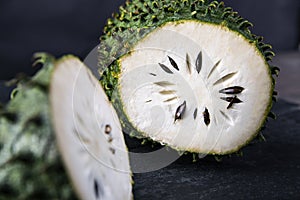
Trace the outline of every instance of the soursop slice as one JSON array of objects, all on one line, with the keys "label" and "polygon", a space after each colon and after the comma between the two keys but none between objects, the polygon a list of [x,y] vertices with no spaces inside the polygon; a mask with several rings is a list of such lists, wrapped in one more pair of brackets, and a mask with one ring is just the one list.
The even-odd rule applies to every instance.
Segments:
[{"label": "soursop slice", "polygon": [[168,145],[178,150],[209,154],[227,154],[237,151],[254,138],[264,124],[272,106],[273,91],[275,82],[273,76],[278,74],[278,68],[272,66],[268,63],[274,54],[271,50],[271,46],[263,43],[262,38],[252,34],[249,29],[251,23],[241,17],[230,8],[225,7],[222,2],[196,1],[145,1],[133,0],[120,8],[120,12],[110,19],[104,30],[99,50],[101,82],[108,95],[112,100],[121,119],[124,130],[137,137],[149,137],[154,140]]},{"label": "soursop slice", "polygon": [[54,125],[59,148],[74,185],[81,199],[132,199],[131,187],[131,174],[128,155],[118,118],[112,106],[108,100],[105,93],[101,87],[98,80],[94,78],[91,72],[76,57],[67,57],[57,63],[51,80],[50,95],[51,108]]},{"label": "soursop slice", "polygon": [[[81,199],[131,199],[131,175],[127,152],[117,119],[113,111],[109,110],[110,106],[103,92],[87,68],[76,58],[72,56],[67,56],[57,61],[51,56],[44,54],[37,54],[37,63],[42,63],[43,67],[33,78],[21,82],[12,94],[12,99],[7,106],[1,108],[0,121],[0,199],[76,199],[76,191]],[[98,143],[94,146],[85,145],[86,140],[83,139],[74,143],[77,137],[76,133],[80,133],[84,130],[82,122],[92,126],[87,127],[86,135]],[[75,131],[74,135],[64,141],[60,140],[68,135],[72,124],[77,126],[70,131]],[[62,116],[73,113],[73,107],[77,118],[62,118]],[[67,174],[71,177],[75,190],[73,190]],[[94,108],[95,100],[99,100],[101,104]],[[84,91],[73,87],[82,84],[80,88],[84,87]],[[78,82],[69,82],[66,80],[72,80],[72,75]],[[99,111],[99,117],[92,119],[97,114],[93,111]],[[90,109],[82,111],[82,105]],[[104,122],[109,124],[105,124],[105,129],[101,126]],[[69,70],[67,74],[63,73],[65,69]],[[58,129],[55,136],[54,131],[57,127]],[[83,99],[87,104],[81,104]],[[75,182],[80,178],[81,183]],[[75,121],[79,117],[81,122]],[[90,98],[86,94],[92,94]],[[115,181],[112,186],[111,180]],[[111,162],[116,163],[114,167]],[[71,91],[64,91],[70,88]],[[103,109],[108,112],[103,113]],[[60,148],[56,148],[58,143]],[[72,173],[76,170],[76,174]],[[63,162],[65,161],[65,168]]]}]

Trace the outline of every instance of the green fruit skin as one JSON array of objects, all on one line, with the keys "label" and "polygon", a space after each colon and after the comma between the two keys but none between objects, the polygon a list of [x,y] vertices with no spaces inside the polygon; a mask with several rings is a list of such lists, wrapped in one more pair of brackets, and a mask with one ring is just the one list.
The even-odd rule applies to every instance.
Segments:
[{"label": "green fruit skin", "polygon": [[[104,29],[104,33],[100,39],[98,63],[99,65],[100,81],[109,98],[112,102],[118,113],[122,126],[126,133],[136,137],[141,138],[145,136],[145,134],[134,128],[131,123],[123,108],[119,92],[120,63],[117,61],[122,57],[130,52],[138,42],[155,29],[163,25],[168,22],[174,22],[181,23],[185,20],[191,20],[223,26],[237,33],[246,39],[250,44],[254,45],[265,61],[265,65],[269,67],[270,78],[272,79],[273,86],[270,91],[270,98],[269,105],[265,113],[266,119],[261,124],[263,128],[271,109],[273,100],[276,100],[276,93],[273,94],[275,82],[274,75],[278,76],[279,68],[269,64],[275,54],[273,53],[272,48],[269,44],[265,44],[262,37],[252,34],[249,28],[253,26],[251,23],[240,16],[229,7],[225,7],[224,3],[216,1],[211,2],[206,0],[157,0],[153,1],[147,0],[134,0],[126,2],[124,6],[120,6],[119,13],[114,14],[112,18],[108,20]],[[229,154],[238,151],[242,146],[232,151],[219,153],[217,152],[208,152],[211,154]],[[244,146],[259,134],[259,129],[253,136]]]},{"label": "green fruit skin", "polygon": [[48,89],[51,75],[55,61],[53,57],[46,54],[37,54],[38,59],[37,62],[43,64],[43,67],[35,76],[28,80],[20,82],[12,94],[12,98],[8,104],[0,110],[0,199],[76,199],[75,193],[72,188],[58,151],[56,145],[55,138],[51,123],[49,109]]}]

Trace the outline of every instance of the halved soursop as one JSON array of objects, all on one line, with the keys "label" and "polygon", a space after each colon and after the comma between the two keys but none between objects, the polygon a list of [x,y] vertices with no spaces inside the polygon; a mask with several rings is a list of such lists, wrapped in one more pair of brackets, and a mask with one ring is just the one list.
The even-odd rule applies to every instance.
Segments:
[{"label": "halved soursop", "polygon": [[[131,175],[127,153],[118,122],[113,111],[109,110],[110,104],[105,100],[107,99],[99,86],[94,85],[97,81],[78,59],[72,56],[67,56],[57,60],[46,54],[37,54],[36,63],[42,63],[43,67],[34,77],[20,82],[12,94],[12,98],[6,106],[1,108],[0,125],[0,199],[76,199],[76,192],[81,199],[115,199],[121,195],[123,199],[131,199]],[[85,125],[91,125],[84,134],[98,144],[94,146],[86,145],[84,140],[74,143],[79,133],[84,130]],[[76,125],[71,131],[74,135],[62,141],[62,137],[66,137],[72,125]],[[85,89],[81,90],[74,88],[79,82]],[[76,190],[73,190],[67,174],[71,177]],[[62,116],[76,114],[76,118],[62,118]],[[99,100],[101,104],[94,109],[94,100]],[[68,69],[70,73],[65,74],[63,69]],[[109,126],[103,127],[104,123],[110,122]],[[73,77],[77,82],[68,82]],[[82,120],[80,124],[76,121],[78,117]],[[116,166],[109,165],[116,161]],[[73,173],[74,169],[78,170],[76,174]],[[66,95],[71,95],[69,101]],[[87,104],[81,104],[83,99]],[[57,143],[63,148],[57,148]],[[80,178],[81,183],[75,182]],[[90,108],[83,111],[83,107]],[[99,118],[92,118],[97,114]],[[116,152],[111,152],[114,147]],[[56,138],[53,131],[56,130]],[[115,181],[112,186],[111,180]],[[65,161],[66,168],[62,162]],[[89,93],[92,89],[94,93]],[[119,193],[114,193],[117,189]],[[59,110],[62,106],[64,109]]]},{"label": "halved soursop", "polygon": [[134,136],[139,137],[148,137],[154,140],[169,145],[177,150],[208,154],[227,154],[237,151],[257,135],[260,129],[264,124],[271,108],[275,81],[272,75],[277,75],[279,69],[269,64],[274,54],[271,50],[271,46],[262,42],[262,38],[252,34],[249,29],[252,24],[240,16],[230,8],[224,6],[223,2],[201,0],[197,1],[187,0],[176,0],[148,1],[134,0],[120,8],[120,12],[109,20],[102,36],[99,51],[99,59],[101,82],[108,95],[111,99],[121,119],[124,130]]}]

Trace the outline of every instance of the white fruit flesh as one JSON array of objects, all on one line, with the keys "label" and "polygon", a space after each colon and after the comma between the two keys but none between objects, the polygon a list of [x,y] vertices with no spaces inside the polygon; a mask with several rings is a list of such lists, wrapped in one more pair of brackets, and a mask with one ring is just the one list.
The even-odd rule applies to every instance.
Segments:
[{"label": "white fruit flesh", "polygon": [[53,121],[59,148],[71,179],[78,194],[81,199],[103,199],[107,200],[124,199],[132,199],[131,173],[130,171],[128,154],[118,119],[115,112],[98,82],[87,68],[77,59],[73,57],[68,57],[57,63],[54,70],[51,82],[50,97]]},{"label": "white fruit flesh", "polygon": [[[125,113],[129,120],[138,131],[155,140],[169,145],[177,149],[203,153],[211,153],[222,154],[236,151],[255,135],[262,125],[268,112],[272,87],[272,82],[267,63],[254,45],[249,43],[245,38],[223,26],[193,21],[185,21],[184,23],[176,22],[169,22],[152,32],[139,42],[132,52],[122,58],[119,63],[121,67],[121,74],[118,88]],[[176,109],[186,101],[186,108],[181,119],[175,120]],[[242,91],[231,94],[225,94],[219,91],[230,87],[243,87]],[[178,69],[171,61],[169,57],[176,62]],[[220,98],[231,98],[226,100]]]}]

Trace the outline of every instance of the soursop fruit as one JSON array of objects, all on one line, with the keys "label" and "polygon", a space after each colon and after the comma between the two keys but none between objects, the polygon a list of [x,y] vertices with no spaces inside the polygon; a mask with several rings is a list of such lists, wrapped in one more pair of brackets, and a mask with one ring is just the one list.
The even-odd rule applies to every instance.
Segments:
[{"label": "soursop fruit", "polygon": [[115,106],[121,120],[125,132],[137,137],[147,137],[153,140],[170,146],[178,150],[198,153],[223,155],[238,151],[256,136],[265,123],[275,97],[274,86],[275,82],[273,76],[278,74],[279,69],[269,63],[274,55],[270,45],[264,43],[262,38],[251,33],[249,28],[253,25],[221,2],[202,0],[163,0],[159,1],[139,0],[128,1],[106,24],[99,48],[99,62],[102,85]]},{"label": "soursop fruit", "polygon": [[37,54],[36,63],[42,63],[43,67],[34,77],[20,82],[12,94],[12,98],[6,107],[1,108],[0,123],[0,199],[77,199],[127,199],[132,199],[132,182],[128,154],[124,141],[120,125],[116,114],[108,100],[98,81],[79,59],[73,56],[66,56],[58,60],[46,54]]}]

